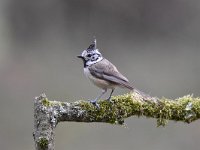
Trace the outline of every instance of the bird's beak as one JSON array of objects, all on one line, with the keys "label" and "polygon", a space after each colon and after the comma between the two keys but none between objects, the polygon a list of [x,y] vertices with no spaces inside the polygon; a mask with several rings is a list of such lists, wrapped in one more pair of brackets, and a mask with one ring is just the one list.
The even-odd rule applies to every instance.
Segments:
[{"label": "bird's beak", "polygon": [[83,59],[84,57],[80,55],[76,57]]}]

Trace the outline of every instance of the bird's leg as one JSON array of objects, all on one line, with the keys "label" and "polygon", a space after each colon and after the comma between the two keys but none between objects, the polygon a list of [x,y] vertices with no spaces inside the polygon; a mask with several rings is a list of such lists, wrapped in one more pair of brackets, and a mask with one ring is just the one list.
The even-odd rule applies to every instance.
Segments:
[{"label": "bird's leg", "polygon": [[99,107],[97,103],[97,100],[101,98],[107,91],[107,89],[103,89],[100,95],[97,96],[94,100],[90,100],[90,104],[91,103],[96,106]]},{"label": "bird's leg", "polygon": [[113,88],[110,94],[110,95],[107,100],[110,102],[111,97],[114,91],[114,90]]}]

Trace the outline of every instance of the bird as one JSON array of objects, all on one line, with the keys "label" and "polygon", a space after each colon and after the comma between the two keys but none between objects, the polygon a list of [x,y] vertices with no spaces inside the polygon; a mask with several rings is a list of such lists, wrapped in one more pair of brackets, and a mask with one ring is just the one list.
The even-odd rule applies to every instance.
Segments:
[{"label": "bird", "polygon": [[[88,48],[81,53],[82,54],[76,57],[83,59],[84,72],[85,76],[95,85],[101,89],[102,89],[101,93],[93,100],[90,100],[90,102],[94,105],[98,107],[97,101],[109,90],[107,89],[111,89],[111,91],[109,96],[107,99],[109,102],[111,99],[111,97],[116,87],[119,87],[128,89],[132,91],[135,89],[130,83],[128,79],[121,73],[120,73],[115,65],[114,65],[108,60],[102,56],[102,55],[97,48],[97,42],[95,38]],[[141,94],[142,93],[138,91],[140,90],[135,90],[137,91]]]}]

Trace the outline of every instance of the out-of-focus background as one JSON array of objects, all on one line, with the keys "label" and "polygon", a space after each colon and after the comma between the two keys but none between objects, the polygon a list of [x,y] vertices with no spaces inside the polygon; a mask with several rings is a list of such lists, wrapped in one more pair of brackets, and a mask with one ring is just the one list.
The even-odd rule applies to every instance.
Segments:
[{"label": "out-of-focus background", "polygon": [[[52,100],[71,101],[94,98],[100,90],[91,84],[83,75],[83,62],[75,57],[87,48],[96,35],[98,47],[105,57],[115,64],[121,72],[127,76],[130,81],[139,89],[153,96],[174,98],[193,93],[195,97],[200,95],[200,29],[200,0],[194,0],[122,0],[44,0],[40,1],[28,0],[1,0],[0,3],[0,149],[5,150],[30,150],[34,149],[34,144],[32,135],[33,129],[33,101],[34,97],[39,95],[43,92],[47,93],[48,98]],[[164,128],[156,128],[156,119],[151,119],[132,117],[126,120],[128,128],[106,124],[96,123],[73,123],[67,122],[59,124],[56,129],[56,150],[63,150],[67,149],[74,150],[86,150],[91,149],[100,150],[104,149],[109,150],[127,150],[131,149],[144,150],[197,150],[200,146],[200,120],[189,125],[182,123],[177,123],[170,121],[168,125]],[[117,89],[114,95],[129,92],[126,90]]]}]

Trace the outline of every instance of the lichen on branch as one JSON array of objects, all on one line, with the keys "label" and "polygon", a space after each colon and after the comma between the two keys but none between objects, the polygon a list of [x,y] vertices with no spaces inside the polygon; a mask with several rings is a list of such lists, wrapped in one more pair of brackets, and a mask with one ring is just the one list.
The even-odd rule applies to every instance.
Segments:
[{"label": "lichen on branch", "polygon": [[92,122],[102,122],[114,124],[124,124],[124,119],[134,115],[139,117],[144,116],[157,119],[157,126],[165,126],[168,120],[180,121],[184,122],[189,123],[196,120],[200,118],[200,98],[195,98],[191,95],[189,95],[173,100],[168,99],[164,98],[158,99],[145,99],[140,97],[135,93],[131,93],[123,95],[117,96],[113,96],[111,102],[104,100],[99,100],[99,109],[87,101],[82,100],[71,103],[66,102],[50,101],[45,98],[42,103],[48,107],[52,107],[55,114],[54,118],[56,118],[57,122],[64,121]]},{"label": "lichen on branch", "polygon": [[162,98],[161,99],[149,97],[142,97],[136,93],[131,93],[123,95],[117,96],[113,96],[111,102],[104,100],[99,100],[99,108],[87,101],[82,100],[70,103],[68,102],[52,101],[48,100],[45,94],[35,98],[34,105],[34,131],[33,135],[34,137],[36,150],[55,150],[55,145],[54,141],[56,125],[60,122],[64,121],[85,122],[100,122],[123,125],[126,118],[133,116],[143,116],[147,117],[156,118],[157,122],[157,126],[165,126],[168,120],[181,121],[186,123],[190,123],[200,118],[200,97],[195,98],[191,95],[189,95],[173,100]]}]

